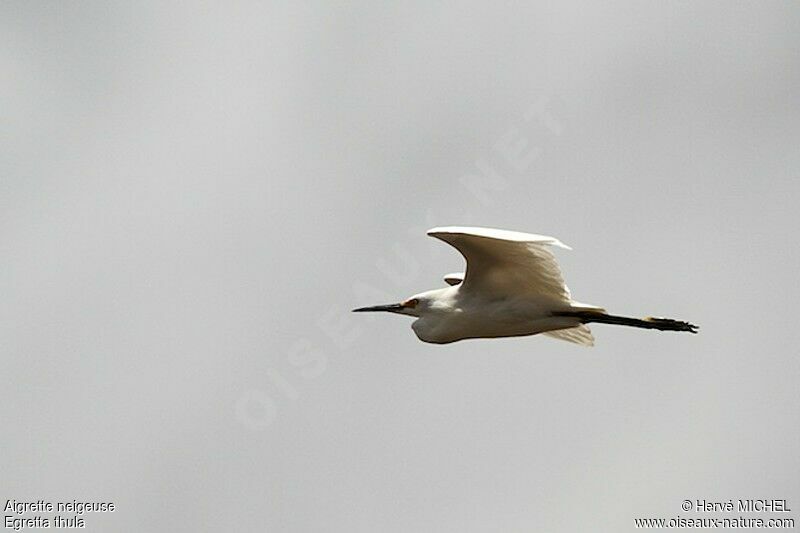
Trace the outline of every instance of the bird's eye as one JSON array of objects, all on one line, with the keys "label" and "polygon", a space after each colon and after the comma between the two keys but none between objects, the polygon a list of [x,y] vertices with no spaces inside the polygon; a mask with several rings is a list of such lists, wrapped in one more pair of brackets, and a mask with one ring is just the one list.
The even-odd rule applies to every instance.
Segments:
[{"label": "bird's eye", "polygon": [[418,303],[418,299],[410,299],[406,301],[403,304],[404,307],[413,308],[411,309],[415,308]]}]

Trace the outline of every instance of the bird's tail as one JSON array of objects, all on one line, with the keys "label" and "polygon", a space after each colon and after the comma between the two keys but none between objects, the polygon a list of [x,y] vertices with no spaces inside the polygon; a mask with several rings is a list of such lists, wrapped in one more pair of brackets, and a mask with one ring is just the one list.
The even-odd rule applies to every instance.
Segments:
[{"label": "bird's tail", "polygon": [[583,324],[592,323],[592,322],[627,326],[649,329],[655,329],[665,331],[680,331],[684,332],[697,333],[699,328],[691,323],[667,318],[647,317],[642,319],[612,315],[597,311],[585,310],[579,311],[565,311],[552,313],[557,316],[564,316],[578,318]]}]

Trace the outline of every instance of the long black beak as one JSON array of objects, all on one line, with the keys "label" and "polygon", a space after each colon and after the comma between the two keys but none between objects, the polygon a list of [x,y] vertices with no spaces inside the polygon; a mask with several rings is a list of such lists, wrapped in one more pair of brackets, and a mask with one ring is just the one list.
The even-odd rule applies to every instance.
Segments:
[{"label": "long black beak", "polygon": [[396,304],[378,305],[353,309],[352,312],[375,312],[379,311],[394,312],[401,312],[404,308],[403,304],[398,303]]}]

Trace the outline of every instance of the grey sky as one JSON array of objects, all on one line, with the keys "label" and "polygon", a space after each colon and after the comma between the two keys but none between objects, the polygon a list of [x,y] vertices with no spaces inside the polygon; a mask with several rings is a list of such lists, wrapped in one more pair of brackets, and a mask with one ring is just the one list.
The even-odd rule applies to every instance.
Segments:
[{"label": "grey sky", "polygon": [[[0,10],[0,351],[2,357],[0,498],[115,501],[114,514],[87,516],[88,531],[629,531],[635,517],[698,516],[679,509],[682,499],[783,498],[800,508],[797,282],[800,137],[800,9],[795,2],[541,3],[499,5],[487,3],[328,3],[4,2]],[[441,275],[464,267],[457,252],[423,234],[434,225],[480,225],[554,235],[575,249],[556,252],[574,297],[623,314],[672,316],[701,325],[699,336],[593,326],[597,347],[587,349],[541,337],[435,345],[419,343],[404,317],[350,315],[349,310],[441,286]]]}]

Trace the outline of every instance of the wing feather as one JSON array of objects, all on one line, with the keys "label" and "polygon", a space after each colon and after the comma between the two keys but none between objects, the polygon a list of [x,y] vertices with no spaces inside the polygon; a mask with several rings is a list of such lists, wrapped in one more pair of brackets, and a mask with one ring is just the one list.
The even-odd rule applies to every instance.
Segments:
[{"label": "wing feather", "polygon": [[459,284],[464,281],[465,274],[462,272],[455,272],[444,275],[444,280],[447,284],[452,286]]},{"label": "wing feather", "polygon": [[554,338],[566,341],[585,346],[594,346],[594,338],[589,327],[582,324],[575,327],[564,329],[544,332],[543,334]]},{"label": "wing feather", "polygon": [[429,230],[428,234],[452,245],[464,256],[467,262],[466,274],[462,285],[464,290],[484,291],[499,296],[511,296],[525,294],[539,296],[563,302],[571,302],[570,292],[564,281],[559,267],[549,245],[570,249],[554,237],[502,230],[466,227],[442,227]]}]

